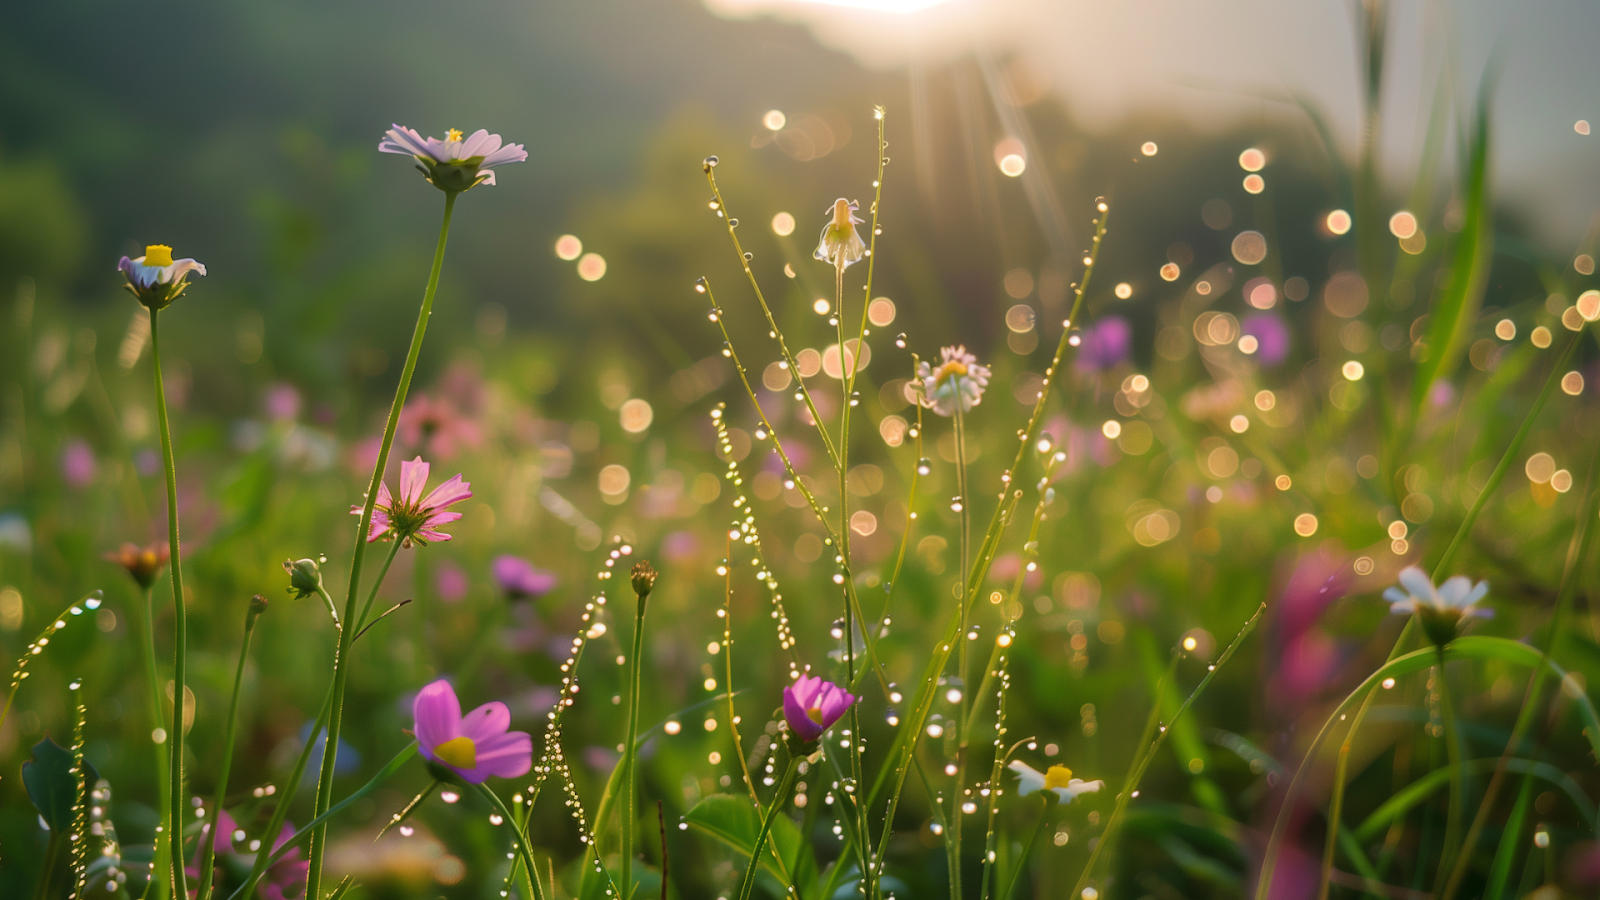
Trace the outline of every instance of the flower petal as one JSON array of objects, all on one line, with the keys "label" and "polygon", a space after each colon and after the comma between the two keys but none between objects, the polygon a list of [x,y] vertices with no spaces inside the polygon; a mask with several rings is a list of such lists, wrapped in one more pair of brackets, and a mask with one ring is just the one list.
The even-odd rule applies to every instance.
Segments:
[{"label": "flower petal", "polygon": [[528,155],[523,144],[507,144],[488,154],[480,164],[480,168],[492,168],[496,166],[512,163],[518,163],[526,161]]},{"label": "flower petal", "polygon": [[507,732],[479,742],[477,746],[477,765],[473,772],[479,776],[479,782],[489,776],[509,779],[519,777],[530,771],[533,751],[531,735],[524,732]]},{"label": "flower petal", "polygon": [[802,704],[796,694],[796,685],[785,687],[783,707],[785,718],[791,731],[795,733],[802,742],[809,743],[818,739],[824,731],[823,727],[811,719],[807,712],[808,705]]},{"label": "flower petal", "polygon": [[510,714],[507,705],[498,701],[492,701],[481,706],[468,713],[460,724],[460,734],[480,744],[486,740],[504,733],[508,730],[510,723]]},{"label": "flower petal", "polygon": [[422,509],[431,510],[441,509],[463,500],[471,498],[470,484],[462,480],[461,474],[457,474],[437,487],[423,498],[420,505]]},{"label": "flower petal", "polygon": [[1043,789],[1045,784],[1045,776],[1021,760],[1012,760],[1008,765],[1009,769],[1019,777],[1018,793],[1024,796],[1029,795]]},{"label": "flower petal", "polygon": [[418,455],[413,460],[401,462],[400,483],[400,497],[401,505],[414,508],[423,495],[431,466]]},{"label": "flower petal", "polygon": [[1433,584],[1428,576],[1421,568],[1414,566],[1408,566],[1400,572],[1398,578],[1402,586],[1414,597],[1425,602],[1431,603],[1435,601],[1436,595]]},{"label": "flower petal", "polygon": [[488,155],[499,149],[502,142],[500,135],[488,133],[486,129],[479,129],[460,143],[459,158],[464,159]]},{"label": "flower petal", "polygon": [[1440,604],[1447,608],[1460,608],[1465,605],[1464,601],[1472,589],[1472,581],[1465,576],[1457,575],[1448,579],[1438,587],[1437,594]]},{"label": "flower petal", "polygon": [[453,688],[447,680],[440,679],[423,687],[418,693],[413,703],[414,729],[420,749],[426,758],[437,761],[432,752],[433,747],[460,736],[462,724],[459,701]]}]

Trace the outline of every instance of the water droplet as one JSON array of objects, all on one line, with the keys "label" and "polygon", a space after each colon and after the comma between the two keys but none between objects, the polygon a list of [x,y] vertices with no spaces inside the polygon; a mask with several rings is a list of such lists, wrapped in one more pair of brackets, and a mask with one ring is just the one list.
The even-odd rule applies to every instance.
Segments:
[{"label": "water droplet", "polygon": [[1068,340],[1068,344],[1073,347],[1079,347],[1082,341],[1082,335],[1081,330],[1074,328],[1069,331]]},{"label": "water droplet", "polygon": [[744,251],[743,256],[744,259],[747,263],[753,259],[753,253],[749,251]]},{"label": "water droplet", "polygon": [[718,156],[712,155],[705,158],[703,165],[706,171],[716,167],[719,163]]},{"label": "water droplet", "polygon": [[491,813],[489,816],[489,820],[492,825],[499,826],[504,822],[503,817],[498,813]]},{"label": "water droplet", "polygon": [[409,837],[414,834],[414,826],[402,825],[399,829],[402,836]]},{"label": "water droplet", "polygon": [[895,341],[896,346],[902,349],[906,347],[906,342],[907,336],[903,331],[902,333],[898,334]]},{"label": "water droplet", "polygon": [[448,790],[440,792],[440,799],[447,804],[454,804],[460,800],[460,794],[456,792]]}]

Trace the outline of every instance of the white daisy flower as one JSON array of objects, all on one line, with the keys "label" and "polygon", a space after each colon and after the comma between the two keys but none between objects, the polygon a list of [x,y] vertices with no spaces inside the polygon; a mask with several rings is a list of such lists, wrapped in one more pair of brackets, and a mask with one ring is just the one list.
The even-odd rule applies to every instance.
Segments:
[{"label": "white daisy flower", "polygon": [[1491,618],[1494,611],[1477,606],[1490,589],[1487,581],[1480,581],[1475,586],[1467,576],[1453,576],[1436,588],[1427,574],[1420,567],[1408,566],[1399,573],[1400,586],[1387,588],[1383,596],[1391,605],[1391,613],[1419,615],[1425,630],[1434,642],[1441,646],[1455,637],[1462,620],[1469,617]]},{"label": "white daisy flower", "polygon": [[1061,803],[1072,803],[1080,794],[1098,792],[1105,785],[1101,780],[1088,782],[1073,777],[1070,769],[1063,766],[1050,766],[1046,773],[1041,773],[1020,760],[1012,760],[1007,767],[1019,777],[1018,793],[1024,796],[1047,790],[1053,792]]},{"label": "white daisy flower", "polygon": [[958,408],[964,414],[980,403],[991,373],[989,368],[977,362],[975,355],[968,353],[964,346],[942,347],[940,364],[936,369],[926,361],[920,362],[917,373],[922,404],[942,416],[954,416]]}]

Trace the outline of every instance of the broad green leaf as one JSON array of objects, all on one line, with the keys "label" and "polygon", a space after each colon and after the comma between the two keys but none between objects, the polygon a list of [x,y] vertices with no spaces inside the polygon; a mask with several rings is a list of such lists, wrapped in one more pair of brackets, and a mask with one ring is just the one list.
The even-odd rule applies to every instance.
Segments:
[{"label": "broad green leaf", "polygon": [[47,826],[55,833],[70,829],[73,819],[73,809],[83,783],[93,784],[99,781],[99,776],[86,761],[84,765],[85,773],[75,772],[72,754],[47,737],[33,747],[33,760],[22,764],[22,777],[27,793]]}]

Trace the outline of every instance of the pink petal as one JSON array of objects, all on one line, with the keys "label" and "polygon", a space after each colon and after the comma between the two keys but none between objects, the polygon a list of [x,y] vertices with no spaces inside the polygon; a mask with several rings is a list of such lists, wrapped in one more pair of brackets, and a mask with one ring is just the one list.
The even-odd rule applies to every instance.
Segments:
[{"label": "pink petal", "polygon": [[473,772],[479,783],[488,776],[503,778],[516,778],[530,771],[533,751],[531,735],[524,732],[506,732],[477,743],[477,765]]},{"label": "pink petal", "polygon": [[427,528],[448,524],[462,518],[463,514],[459,512],[449,511],[432,513],[424,522],[424,527]]},{"label": "pink petal", "polygon": [[796,698],[803,708],[808,709],[812,707],[824,683],[820,677],[810,677],[803,675],[791,686]]},{"label": "pink petal", "polygon": [[808,716],[807,711],[808,706],[801,703],[796,695],[795,686],[785,687],[783,707],[785,718],[791,730],[804,742],[815,741],[825,730]]},{"label": "pink petal", "polygon": [[453,688],[447,680],[440,679],[422,688],[415,697],[413,710],[415,725],[414,729],[422,754],[430,760],[435,759],[432,752],[433,748],[461,735],[461,715],[459,702]]},{"label": "pink petal", "polygon": [[387,533],[390,527],[390,521],[386,513],[378,509],[373,510],[367,542],[372,542],[377,540]]},{"label": "pink petal", "polygon": [[469,498],[473,496],[469,483],[463,481],[461,475],[457,474],[437,487],[421,500],[421,509],[440,509]]},{"label": "pink petal", "polygon": [[434,531],[427,529],[421,529],[412,536],[424,542],[439,542],[452,540],[452,536],[446,533]]},{"label": "pink petal", "polygon": [[477,156],[486,156],[499,148],[501,143],[501,136],[489,134],[486,129],[479,129],[464,140],[461,145],[460,158],[469,158]]},{"label": "pink petal", "polygon": [[510,724],[510,714],[507,705],[498,701],[492,701],[481,706],[468,713],[461,723],[461,735],[470,738],[477,744],[507,732]]},{"label": "pink petal", "polygon": [[400,485],[400,499],[403,506],[410,507],[415,506],[422,497],[431,466],[419,456],[412,460],[401,462]]}]

